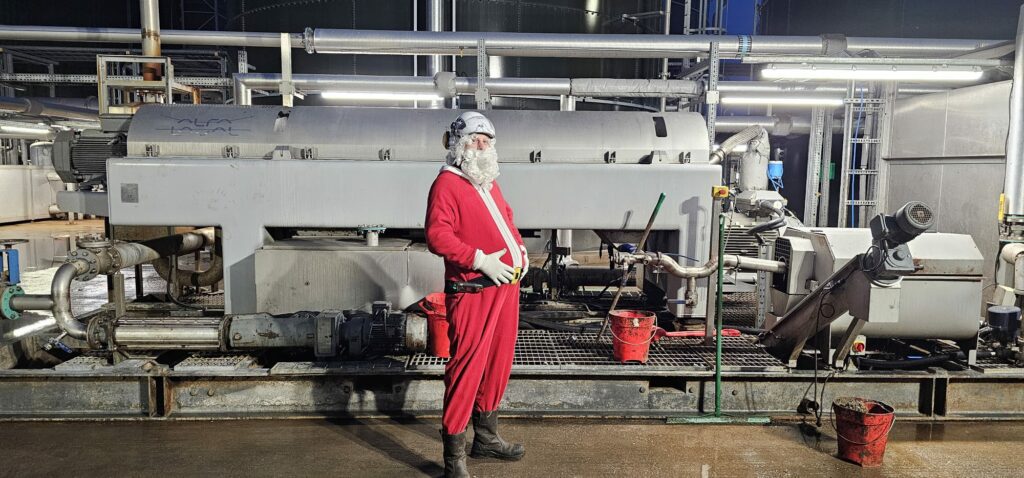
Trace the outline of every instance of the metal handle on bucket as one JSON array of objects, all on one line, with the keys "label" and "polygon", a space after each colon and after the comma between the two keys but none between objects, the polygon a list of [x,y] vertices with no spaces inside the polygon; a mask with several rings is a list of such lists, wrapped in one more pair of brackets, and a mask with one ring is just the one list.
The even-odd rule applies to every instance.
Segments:
[{"label": "metal handle on bucket", "polygon": [[615,339],[622,343],[629,345],[640,346],[651,343],[657,334],[658,327],[653,325],[651,337],[644,341],[640,343],[634,343],[626,341],[620,338],[616,335],[614,331],[614,327],[610,327],[610,332],[614,339]]},{"label": "metal handle on bucket", "polygon": [[885,433],[880,435],[874,439],[863,443],[854,441],[847,438],[841,435],[838,430],[835,423],[834,419],[835,411],[829,414],[829,420],[830,424],[835,431],[837,436],[850,443],[856,445],[868,445],[876,442],[887,436],[895,424],[896,417],[893,413],[893,416],[889,426]]}]

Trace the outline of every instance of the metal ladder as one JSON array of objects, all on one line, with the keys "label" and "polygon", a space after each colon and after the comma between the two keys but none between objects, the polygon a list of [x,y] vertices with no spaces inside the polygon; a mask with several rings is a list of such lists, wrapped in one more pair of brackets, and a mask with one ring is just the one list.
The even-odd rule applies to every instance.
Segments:
[{"label": "metal ladder", "polygon": [[[878,201],[878,182],[881,138],[879,134],[880,116],[884,108],[884,99],[875,97],[870,84],[865,84],[859,89],[851,81],[844,103],[843,144],[840,180],[838,223],[838,227],[865,227],[871,217],[877,213]],[[851,197],[851,190],[855,195]]]}]

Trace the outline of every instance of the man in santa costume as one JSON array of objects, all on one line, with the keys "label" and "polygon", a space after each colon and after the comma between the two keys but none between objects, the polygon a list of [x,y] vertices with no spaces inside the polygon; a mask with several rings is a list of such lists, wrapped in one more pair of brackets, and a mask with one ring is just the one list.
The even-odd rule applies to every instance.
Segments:
[{"label": "man in santa costume", "polygon": [[479,112],[464,112],[452,123],[443,138],[448,151],[445,163],[434,182],[429,193],[425,227],[429,250],[444,258],[451,357],[445,368],[445,390],[441,432],[444,445],[445,476],[469,476],[466,466],[466,435],[468,423],[472,419],[474,434],[470,456],[520,460],[526,452],[521,444],[508,443],[497,435],[497,410],[509,378],[519,321],[519,278],[528,270],[527,253],[513,220],[512,209],[505,201],[496,180],[499,174],[493,124]]}]

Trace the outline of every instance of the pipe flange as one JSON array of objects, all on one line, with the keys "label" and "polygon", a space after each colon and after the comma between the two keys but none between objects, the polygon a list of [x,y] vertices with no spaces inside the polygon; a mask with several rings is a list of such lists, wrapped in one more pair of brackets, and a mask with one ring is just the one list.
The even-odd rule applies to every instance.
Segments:
[{"label": "pipe flange", "polygon": [[96,252],[112,246],[112,241],[99,237],[85,237],[87,238],[82,238],[77,241],[78,247],[87,249]]},{"label": "pipe flange", "polygon": [[111,259],[111,270],[116,271],[120,270],[124,261],[122,256],[117,248],[111,247],[106,250]]},{"label": "pipe flange", "polygon": [[20,286],[16,285],[15,286],[5,287],[0,294],[0,317],[12,320],[17,320],[21,317],[20,313],[11,307],[10,302],[13,297],[26,294]]},{"label": "pipe flange", "polygon": [[87,249],[80,249],[69,252],[67,263],[71,263],[77,260],[83,261],[89,266],[88,270],[76,277],[77,280],[84,281],[88,281],[94,278],[98,273],[98,259],[95,253]]},{"label": "pipe flange", "polygon": [[109,318],[101,317],[97,317],[87,322],[87,330],[86,341],[91,349],[101,349],[105,347],[107,337],[112,337],[108,330],[112,322]]},{"label": "pipe flange", "polygon": [[304,29],[302,41],[305,49],[308,54],[312,54],[315,53],[314,38],[314,28],[308,27]]}]

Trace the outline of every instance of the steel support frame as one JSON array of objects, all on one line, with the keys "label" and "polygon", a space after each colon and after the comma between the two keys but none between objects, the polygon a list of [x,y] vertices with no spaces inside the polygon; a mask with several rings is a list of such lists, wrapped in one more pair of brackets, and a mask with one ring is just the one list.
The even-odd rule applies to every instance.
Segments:
[{"label": "steel support frame", "polygon": [[718,42],[711,42],[709,50],[708,63],[709,67],[708,72],[708,85],[705,95],[707,106],[707,111],[706,115],[709,139],[709,144],[714,146],[716,133],[715,124],[717,117],[719,98],[718,84],[719,80],[719,46]]},{"label": "steel support frame", "polygon": [[[0,371],[0,420],[43,419],[156,419],[357,416],[438,416],[443,392],[442,370],[419,372],[398,368],[388,372],[337,363],[312,364],[305,373],[276,374],[273,369],[257,369],[228,373],[179,373],[148,361],[135,360],[93,371],[16,370]],[[513,373],[502,409],[509,416],[599,416],[663,418],[697,415],[711,411],[714,401],[714,376],[709,372],[678,372],[566,373],[535,371]],[[867,395],[893,405],[902,418],[930,420],[993,419],[1024,420],[1024,375],[991,377],[971,371],[953,372],[934,370],[915,372],[845,372],[830,378],[824,394],[824,404],[839,396]],[[768,415],[780,419],[794,417],[796,407],[813,377],[810,371],[784,373],[723,373],[722,410],[728,413]],[[111,370],[126,365],[137,369],[126,373]]]},{"label": "steel support frame", "polygon": [[825,107],[813,107],[811,114],[811,131],[809,136],[808,145],[805,187],[804,215],[803,220],[804,224],[813,225],[818,225],[818,208],[821,194],[818,188],[822,172],[822,148],[824,140]]}]

